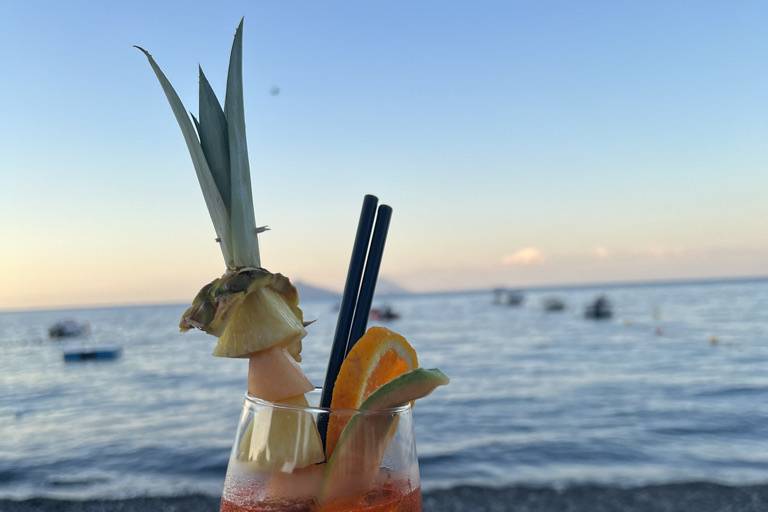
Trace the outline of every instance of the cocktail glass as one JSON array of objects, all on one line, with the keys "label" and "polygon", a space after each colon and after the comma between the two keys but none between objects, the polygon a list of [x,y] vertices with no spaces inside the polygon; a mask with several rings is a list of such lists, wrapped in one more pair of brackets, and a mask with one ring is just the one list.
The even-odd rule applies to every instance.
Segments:
[{"label": "cocktail glass", "polygon": [[[227,469],[221,505],[221,512],[421,512],[420,476],[414,436],[411,404],[381,411],[335,410],[318,407],[320,391],[316,390],[306,395],[308,406],[274,403],[246,395]],[[315,425],[340,421],[348,426],[335,445],[332,457],[323,462],[322,447]]]}]

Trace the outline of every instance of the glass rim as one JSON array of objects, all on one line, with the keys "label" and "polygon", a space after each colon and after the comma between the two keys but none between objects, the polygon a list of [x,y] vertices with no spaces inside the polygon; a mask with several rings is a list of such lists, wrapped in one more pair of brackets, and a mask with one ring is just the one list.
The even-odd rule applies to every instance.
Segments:
[{"label": "glass rim", "polygon": [[[390,408],[373,410],[368,410],[349,408],[336,408],[317,406],[303,406],[271,401],[254,396],[246,392],[244,398],[246,404],[276,409],[300,411],[302,412],[331,415],[331,414],[358,415],[368,416],[399,415],[413,410],[410,402],[400,406]],[[317,387],[305,394],[321,392],[323,388]]]}]

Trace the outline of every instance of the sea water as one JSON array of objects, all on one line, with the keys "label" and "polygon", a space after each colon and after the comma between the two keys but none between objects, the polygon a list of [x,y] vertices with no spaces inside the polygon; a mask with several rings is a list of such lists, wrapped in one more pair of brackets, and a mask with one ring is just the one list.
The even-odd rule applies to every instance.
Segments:
[{"label": "sea water", "polygon": [[[768,281],[529,291],[522,307],[494,306],[491,292],[398,296],[385,301],[403,316],[385,325],[404,334],[417,347],[423,367],[440,367],[453,381],[416,405],[415,418],[424,489],[471,483],[496,486],[520,483],[559,485],[576,482],[635,483],[704,480],[738,483],[768,481]],[[211,358],[214,339],[198,331],[181,335],[176,327],[184,304],[71,310],[0,313],[0,497],[59,496],[75,497],[220,493],[246,383],[247,361]],[[322,380],[336,319],[335,301],[304,303],[307,318],[317,319],[304,343],[304,369],[317,384]],[[64,363],[63,350],[101,345],[122,346],[122,358],[112,362]],[[66,317],[90,323],[91,335],[83,340],[51,341],[46,327]],[[614,305],[615,318],[599,322],[583,319],[583,309],[598,293],[605,293]],[[563,313],[545,313],[542,299],[557,295],[568,304]]]}]

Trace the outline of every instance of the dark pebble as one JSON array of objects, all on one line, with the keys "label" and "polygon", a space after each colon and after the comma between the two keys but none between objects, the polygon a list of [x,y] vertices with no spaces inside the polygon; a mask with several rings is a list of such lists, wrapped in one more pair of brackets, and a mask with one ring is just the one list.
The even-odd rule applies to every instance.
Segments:
[{"label": "dark pebble", "polygon": [[[563,489],[521,486],[501,488],[488,488],[466,486],[424,493],[424,512],[661,512],[768,512],[768,485],[731,486],[709,483],[682,483],[628,488],[590,485],[574,486]],[[219,498],[200,495],[159,498],[135,498],[115,500],[89,500],[85,501],[38,498],[26,500],[0,500],[0,512],[216,512],[219,507]]]}]

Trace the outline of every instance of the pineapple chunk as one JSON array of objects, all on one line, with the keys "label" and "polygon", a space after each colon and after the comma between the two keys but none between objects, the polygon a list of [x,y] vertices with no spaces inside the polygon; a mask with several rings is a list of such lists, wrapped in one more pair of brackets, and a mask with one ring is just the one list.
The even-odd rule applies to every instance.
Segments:
[{"label": "pineapple chunk", "polygon": [[297,338],[301,339],[306,333],[301,319],[297,317],[282,295],[269,287],[261,287],[249,293],[242,302],[232,314],[213,352],[214,356],[227,357],[243,357],[275,346],[293,344]]},{"label": "pineapple chunk", "polygon": [[[249,464],[254,471],[277,471],[289,473],[324,461],[324,454],[321,440],[312,414],[302,410],[288,407],[282,408],[278,406],[261,408],[257,410],[252,423],[241,439],[238,451],[240,460]],[[308,403],[303,395],[284,400],[281,403],[307,408]]]}]

